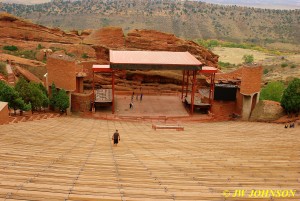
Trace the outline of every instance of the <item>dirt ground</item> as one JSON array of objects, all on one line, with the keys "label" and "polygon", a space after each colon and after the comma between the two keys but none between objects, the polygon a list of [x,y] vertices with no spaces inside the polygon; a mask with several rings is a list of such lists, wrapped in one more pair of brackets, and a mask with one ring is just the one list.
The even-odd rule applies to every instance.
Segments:
[{"label": "dirt ground", "polygon": [[[217,47],[212,50],[215,54],[220,55],[219,60],[220,61],[225,62],[229,62],[229,63],[238,65],[243,63],[243,55],[253,55],[254,57],[254,62],[261,63],[264,65],[268,65],[275,64],[279,62],[284,62],[280,60],[283,56],[285,58],[287,62],[292,62],[299,65],[300,63],[300,54],[284,54],[281,56],[268,54],[254,50],[245,49],[237,48],[233,48]],[[280,61],[276,62],[278,60]]]}]

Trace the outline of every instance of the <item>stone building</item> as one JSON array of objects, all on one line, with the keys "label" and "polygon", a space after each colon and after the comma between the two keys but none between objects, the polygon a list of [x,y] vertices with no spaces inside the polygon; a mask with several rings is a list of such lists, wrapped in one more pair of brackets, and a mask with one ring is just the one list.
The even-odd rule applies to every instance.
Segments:
[{"label": "stone building", "polygon": [[[256,104],[259,100],[260,90],[261,92],[262,70],[262,66],[258,65],[246,65],[236,70],[228,73],[217,73],[215,80],[215,94],[214,101],[212,105],[212,113],[216,116],[225,117],[235,113],[241,116],[243,120],[248,120]],[[218,98],[218,93],[223,94],[223,97]]]},{"label": "stone building", "polygon": [[[47,73],[45,76],[45,81],[44,79],[45,84],[48,88],[48,91],[51,92],[50,88],[51,88],[52,83],[54,83],[58,89],[62,89],[66,90],[68,95],[69,95],[70,101],[70,105],[74,104],[72,101],[73,94],[79,93],[83,93],[83,79],[86,75],[87,74],[83,71],[83,67],[78,63],[73,58],[63,54],[53,54],[48,57],[46,66],[47,68]],[[71,110],[71,106],[66,112],[70,114]]]},{"label": "stone building", "polygon": [[9,114],[8,103],[6,102],[0,102],[0,125],[3,124],[7,124],[9,121]]}]

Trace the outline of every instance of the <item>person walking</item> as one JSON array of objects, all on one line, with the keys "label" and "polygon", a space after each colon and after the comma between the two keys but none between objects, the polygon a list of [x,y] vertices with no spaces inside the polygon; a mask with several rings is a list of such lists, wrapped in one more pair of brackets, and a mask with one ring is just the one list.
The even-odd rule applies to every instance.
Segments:
[{"label": "person walking", "polygon": [[141,93],[140,98],[140,102],[141,102],[143,97],[143,93]]},{"label": "person walking", "polygon": [[112,137],[112,139],[114,143],[114,145],[117,145],[120,140],[120,136],[118,130],[116,130]]},{"label": "person walking", "polygon": [[133,107],[133,102],[129,102],[131,103],[129,105],[131,110]]}]

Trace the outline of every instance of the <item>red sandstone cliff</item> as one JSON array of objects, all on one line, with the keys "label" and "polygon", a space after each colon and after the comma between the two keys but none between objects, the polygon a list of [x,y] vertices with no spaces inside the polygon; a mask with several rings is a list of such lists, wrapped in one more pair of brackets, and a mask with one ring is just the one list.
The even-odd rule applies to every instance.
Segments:
[{"label": "red sandstone cliff", "polygon": [[[178,52],[183,51],[181,52],[187,51],[194,55],[195,57],[207,66],[211,66],[218,67],[218,56],[203,47],[192,41],[184,40],[177,37],[172,34],[164,33],[153,30],[133,30],[129,32],[125,38],[123,33],[120,28],[111,27],[109,28],[105,28],[98,30],[86,37],[83,41],[86,43],[93,44],[96,52],[96,56],[100,63],[103,63],[109,59],[109,48],[115,49],[140,50],[172,51]],[[126,40],[124,45],[124,38]]]},{"label": "red sandstone cliff", "polygon": [[152,30],[132,30],[127,34],[126,41],[126,48],[135,49],[148,50],[171,51],[177,51],[175,52],[183,51],[181,52],[187,51],[194,55],[200,61],[208,66],[212,66],[217,67],[218,59],[219,56],[215,54],[201,46],[192,41],[184,40],[177,37],[172,34],[163,33],[158,31]]},{"label": "red sandstone cliff", "polygon": [[5,38],[20,39],[30,41],[50,42],[69,43],[80,43],[81,41],[80,37],[73,34],[68,34],[64,32],[59,29],[51,29],[43,26],[37,25],[14,16],[6,13],[0,13],[0,38]]},{"label": "red sandstone cliff", "polygon": [[[109,64],[109,49],[122,50],[146,50],[169,51],[188,51],[206,65],[218,67],[218,56],[214,54],[210,51],[192,41],[183,40],[171,34],[164,33],[153,30],[131,30],[126,37],[122,29],[117,27],[108,27],[97,30],[88,30],[81,32],[80,37],[78,31],[72,31],[72,34],[68,34],[58,29],[51,29],[43,26],[37,25],[13,16],[5,13],[0,13],[0,47],[6,45],[15,45],[21,50],[31,50],[36,52],[36,56],[42,61],[44,58],[43,49],[37,49],[38,45],[44,48],[51,48],[55,51],[59,50],[73,57],[76,61],[80,60],[88,63],[83,68],[89,73],[93,63],[104,64]],[[166,73],[157,75],[153,72],[141,73],[143,72],[134,72],[125,79],[126,73],[121,73],[116,82],[124,82],[127,87],[126,79],[130,80],[130,83],[134,81],[144,81],[148,83],[165,83],[165,81],[176,85],[180,80],[177,75],[167,74]],[[36,61],[31,60],[25,64],[34,67],[31,63],[35,64]],[[91,78],[91,74],[84,79],[88,82]],[[12,58],[15,62],[19,59]],[[105,78],[101,76],[101,81]],[[40,65],[44,65],[40,61]]]}]

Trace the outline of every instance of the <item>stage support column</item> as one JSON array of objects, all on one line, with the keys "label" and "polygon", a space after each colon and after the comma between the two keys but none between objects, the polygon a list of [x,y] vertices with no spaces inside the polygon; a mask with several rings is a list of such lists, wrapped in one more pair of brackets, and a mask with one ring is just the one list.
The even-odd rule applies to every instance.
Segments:
[{"label": "stage support column", "polygon": [[185,83],[185,70],[183,70],[183,74],[182,85],[182,89],[181,100],[183,101],[184,85]]},{"label": "stage support column", "polygon": [[191,101],[191,106],[190,110],[192,111],[190,111],[191,115],[193,115],[194,109],[194,100],[196,85],[196,70],[194,70],[193,73],[192,86]]},{"label": "stage support column", "polygon": [[93,96],[92,101],[93,101],[92,106],[92,112],[95,112],[95,90],[94,92],[95,88],[95,80],[94,82],[95,77],[95,73],[93,70],[93,94],[92,92]]},{"label": "stage support column", "polygon": [[210,92],[209,96],[210,110],[211,111],[212,111],[212,107],[214,96],[214,89],[215,83],[214,85],[215,79],[215,74],[214,72],[211,76]]},{"label": "stage support column", "polygon": [[185,97],[187,97],[188,93],[189,82],[189,78],[190,72],[191,71],[187,70],[187,74],[186,85],[186,92]]},{"label": "stage support column", "polygon": [[210,85],[209,98],[209,103],[210,105],[212,101],[212,97],[213,83],[213,74],[211,74],[210,79]]},{"label": "stage support column", "polygon": [[116,100],[114,100],[115,86],[114,87],[115,81],[115,73],[113,69],[112,74],[112,114],[114,114],[115,110],[115,106],[114,101]]}]

